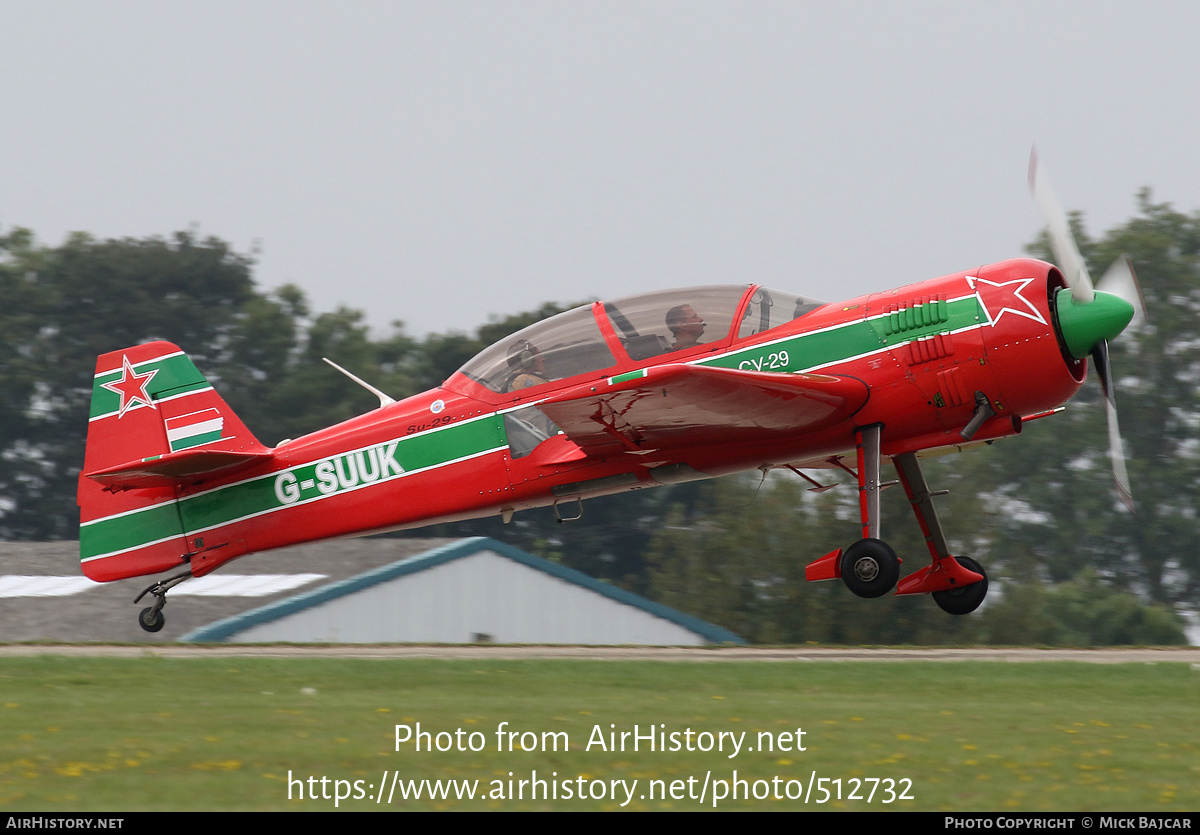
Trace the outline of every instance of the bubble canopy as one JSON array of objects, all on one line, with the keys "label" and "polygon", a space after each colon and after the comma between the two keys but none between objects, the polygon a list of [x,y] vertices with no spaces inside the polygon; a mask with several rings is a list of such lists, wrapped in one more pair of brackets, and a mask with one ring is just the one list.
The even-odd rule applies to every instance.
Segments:
[{"label": "bubble canopy", "polygon": [[[651,292],[577,308],[545,319],[493,344],[464,365],[458,373],[494,393],[508,394],[560,380],[647,365],[658,362],[690,359],[728,346],[734,340],[744,340],[785,324],[825,304],[815,300],[754,285],[710,285]],[[446,384],[453,389],[454,377]]]}]

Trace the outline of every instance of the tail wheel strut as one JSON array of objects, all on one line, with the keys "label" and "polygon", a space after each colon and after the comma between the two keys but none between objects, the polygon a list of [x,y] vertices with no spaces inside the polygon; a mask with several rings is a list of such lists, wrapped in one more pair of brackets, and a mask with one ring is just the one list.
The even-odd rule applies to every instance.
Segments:
[{"label": "tail wheel strut", "polygon": [[165,605],[167,592],[172,588],[193,576],[192,572],[188,570],[155,583],[143,590],[134,600],[135,604],[148,594],[152,594],[155,598],[154,604],[142,610],[138,617],[138,623],[145,631],[154,633],[160,631],[166,622],[161,610]]}]

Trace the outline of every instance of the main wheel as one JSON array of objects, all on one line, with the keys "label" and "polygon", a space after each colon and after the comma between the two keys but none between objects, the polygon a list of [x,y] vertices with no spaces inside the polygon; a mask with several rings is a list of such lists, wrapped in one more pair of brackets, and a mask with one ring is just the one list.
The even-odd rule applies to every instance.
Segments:
[{"label": "main wheel", "polygon": [[892,548],[882,541],[875,539],[862,539],[850,546],[843,554],[840,565],[841,578],[848,588],[858,596],[866,598],[876,598],[889,592],[898,582],[900,571],[900,562]]},{"label": "main wheel", "polygon": [[165,623],[165,618],[161,611],[153,609],[153,607],[148,607],[142,610],[138,618],[139,624],[145,631],[154,633],[160,631],[163,627]]},{"label": "main wheel", "polygon": [[970,557],[955,557],[961,566],[982,575],[984,580],[947,591],[934,592],[932,596],[939,607],[949,614],[956,615],[964,615],[972,612],[979,607],[985,598],[988,587],[988,581],[986,573],[980,565]]}]

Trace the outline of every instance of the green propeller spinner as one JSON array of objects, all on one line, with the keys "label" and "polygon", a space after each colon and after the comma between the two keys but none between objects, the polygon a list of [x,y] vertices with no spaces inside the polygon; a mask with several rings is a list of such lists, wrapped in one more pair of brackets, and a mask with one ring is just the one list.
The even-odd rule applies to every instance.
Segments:
[{"label": "green propeller spinner", "polygon": [[1132,304],[1119,296],[1101,291],[1096,291],[1091,302],[1079,302],[1074,299],[1070,290],[1065,288],[1058,291],[1055,299],[1059,324],[1063,338],[1071,355],[1078,359],[1087,358],[1098,341],[1114,339],[1126,328],[1134,316],[1135,310]]}]

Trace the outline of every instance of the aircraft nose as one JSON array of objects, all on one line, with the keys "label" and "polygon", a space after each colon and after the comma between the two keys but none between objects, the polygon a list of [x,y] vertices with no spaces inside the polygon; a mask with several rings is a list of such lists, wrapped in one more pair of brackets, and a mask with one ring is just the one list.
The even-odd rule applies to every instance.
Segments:
[{"label": "aircraft nose", "polygon": [[1117,295],[1096,290],[1092,301],[1083,303],[1074,300],[1069,290],[1063,289],[1056,294],[1055,300],[1061,333],[1067,347],[1072,356],[1078,359],[1087,358],[1095,344],[1102,340],[1111,340],[1122,332],[1134,316],[1134,306]]}]

